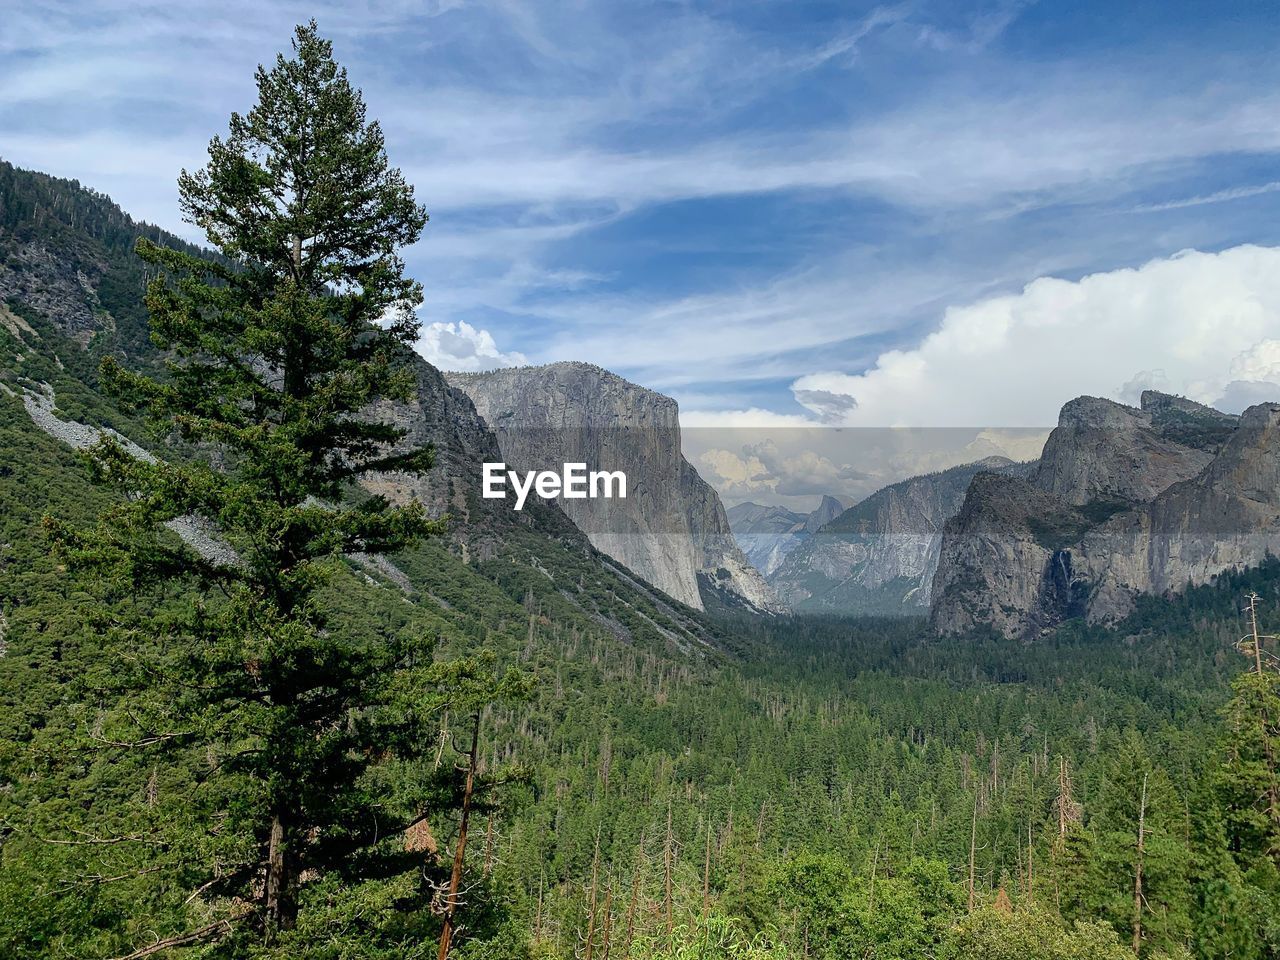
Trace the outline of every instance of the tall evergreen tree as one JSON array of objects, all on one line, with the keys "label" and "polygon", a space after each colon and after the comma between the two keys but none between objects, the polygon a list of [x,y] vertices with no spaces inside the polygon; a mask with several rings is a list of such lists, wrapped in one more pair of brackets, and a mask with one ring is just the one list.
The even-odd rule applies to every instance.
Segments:
[{"label": "tall evergreen tree", "polygon": [[[319,594],[348,556],[399,550],[442,529],[416,502],[399,507],[358,493],[357,480],[378,471],[424,472],[432,462],[430,449],[402,449],[404,432],[369,415],[382,402],[407,399],[413,386],[404,353],[416,334],[421,285],[406,276],[398,250],[417,239],[428,217],[399,171],[389,165],[381,132],[313,22],[297,29],[292,54],[257,72],[258,102],[247,115],[232,114],[228,136],[211,140],[207,166],[179,178],[182,209],[222,256],[216,262],[141,240],[137,252],[160,273],[146,294],[154,341],[168,356],[165,375],[152,378],[107,360],[101,374],[109,390],[146,413],[162,435],[184,441],[188,455],[161,462],[135,458],[110,440],[93,452],[97,472],[131,494],[91,532],[47,521],[68,558],[106,571],[115,584],[142,592],[166,583],[199,601],[173,603],[165,619],[133,628],[165,639],[147,646],[146,680],[161,691],[144,724],[174,732],[172,742],[201,744],[221,782],[234,783],[211,835],[244,839],[220,845],[206,863],[188,863],[203,902],[223,904],[223,923],[270,945],[298,923],[300,886],[336,874],[352,886],[367,878],[421,874],[421,857],[396,836],[423,818],[424,777],[413,773],[412,761],[434,743],[433,712],[448,700],[450,676],[432,665],[430,639],[389,635],[379,643],[362,643],[329,628]],[[177,519],[207,523],[223,546],[196,556],[165,528]],[[424,879],[401,896],[422,903],[431,890]]]},{"label": "tall evergreen tree", "polygon": [[1233,694],[1224,711],[1226,734],[1223,743],[1223,761],[1215,771],[1215,791],[1222,810],[1229,846],[1242,870],[1253,869],[1268,861],[1271,872],[1280,864],[1280,777],[1278,773],[1280,742],[1280,674],[1275,671],[1272,658],[1264,649],[1267,638],[1259,625],[1256,594],[1250,595],[1248,605],[1250,632],[1239,641],[1251,667],[1233,681]]}]

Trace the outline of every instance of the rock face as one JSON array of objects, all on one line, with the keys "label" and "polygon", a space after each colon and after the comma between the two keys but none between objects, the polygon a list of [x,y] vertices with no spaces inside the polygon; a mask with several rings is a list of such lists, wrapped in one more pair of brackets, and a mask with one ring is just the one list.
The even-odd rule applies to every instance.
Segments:
[{"label": "rock face", "polygon": [[[1093,502],[1130,504],[1148,501],[1172,484],[1197,475],[1212,458],[1212,452],[1171,439],[1156,421],[1153,410],[1132,408],[1106,399],[1081,396],[1062,407],[1058,425],[1047,440],[1034,481],[1039,488],[1077,507]],[[1147,398],[1162,396],[1149,391]]]},{"label": "rock face", "polygon": [[1030,468],[999,456],[928,475],[915,477],[884,488],[827,522],[787,555],[768,580],[782,599],[799,612],[814,612],[895,615],[924,614],[929,608],[943,525],[960,510],[971,480],[982,471],[1024,473]]},{"label": "rock face", "polygon": [[581,363],[557,363],[546,366],[506,369],[476,374],[448,374],[448,382],[466,394],[497,437],[503,461],[514,470],[559,470],[564,463],[585,463],[588,470],[622,470],[627,476],[627,498],[559,499],[557,503],[594,546],[675,599],[703,610],[702,589],[714,590],[764,611],[781,610],[772,592],[738,547],[718,496],[681,454],[677,403],[669,398],[631,383],[599,367]]},{"label": "rock face", "polygon": [[[943,632],[961,633],[986,625],[1009,636],[1018,635],[1054,620],[1060,605],[1070,607],[1070,598],[1058,605],[1050,603],[1051,584],[1070,579],[1069,559],[1053,548],[1052,532],[1058,530],[1077,531],[1084,526],[1083,516],[1066,502],[1022,478],[981,474],[974,478],[959,513],[945,525],[932,589],[931,622]],[[1068,564],[1064,579],[1061,565]]]},{"label": "rock face", "polygon": [[573,529],[560,511],[532,499],[520,515],[513,512],[506,503],[482,498],[482,463],[502,459],[497,439],[466,394],[450,385],[440,371],[415,355],[406,358],[417,380],[413,399],[407,403],[384,403],[370,415],[408,431],[401,448],[417,448],[430,443],[435,452],[435,467],[421,476],[391,473],[365,478],[364,487],[399,504],[417,498],[433,516],[449,515],[456,541],[466,543],[469,556],[480,561],[490,558],[504,530],[514,523],[537,527],[558,536]]},{"label": "rock face", "polygon": [[0,247],[0,302],[12,299],[25,303],[51,319],[62,332],[82,345],[86,344],[102,325],[101,310],[96,291],[104,269],[100,263],[86,259],[79,263],[69,263],[65,255],[59,255],[38,241],[21,242],[15,238],[5,237]]},{"label": "rock face", "polygon": [[973,483],[960,514],[946,527],[934,589],[931,623],[941,632],[957,633],[986,625],[1008,636],[1030,636],[1075,615],[1106,623],[1127,615],[1140,594],[1163,594],[1203,582],[1224,571],[1257,563],[1280,546],[1280,404],[1260,404],[1236,418],[1188,400],[1148,391],[1139,410],[1096,398],[1079,398],[1065,406],[1035,474],[1025,480]]},{"label": "rock face", "polygon": [[850,504],[845,503],[835,497],[824,495],[818,508],[806,516],[803,526],[804,531],[811,534],[816,532],[835,519],[847,509]]},{"label": "rock face", "polygon": [[1081,539],[1077,564],[1078,589],[1091,590],[1088,614],[1092,620],[1112,620],[1129,612],[1136,594],[1165,593],[1206,581],[1222,571],[1248,566],[1280,551],[1280,404],[1260,404],[1245,410],[1233,434],[1203,472],[1188,481],[1174,484],[1147,504],[1113,518]]},{"label": "rock face", "polygon": [[768,506],[747,502],[728,509],[726,513],[737,542],[753,566],[768,580],[781,566],[788,554],[824,525],[844,511],[850,505],[836,496],[824,495],[819,506],[809,514],[799,513],[780,506]]}]

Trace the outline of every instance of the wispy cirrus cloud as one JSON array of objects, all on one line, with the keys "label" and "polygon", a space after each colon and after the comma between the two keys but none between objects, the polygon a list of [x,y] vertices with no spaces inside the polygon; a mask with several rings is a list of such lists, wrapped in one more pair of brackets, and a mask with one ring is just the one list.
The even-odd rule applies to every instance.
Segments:
[{"label": "wispy cirrus cloud", "polygon": [[1182,209],[1209,204],[1221,203],[1250,198],[1280,191],[1280,181],[1271,181],[1262,184],[1234,187],[1206,194],[1158,203],[1140,204],[1132,208],[1136,212],[1159,212]]},{"label": "wispy cirrus cloud", "polygon": [[[439,341],[488,337],[475,356],[592,360],[679,396],[687,410],[769,410],[773,416],[805,418],[824,386],[798,399],[788,385],[820,370],[862,376],[891,350],[918,351],[953,309],[1050,275],[1072,278],[1161,258],[1185,246],[1216,250],[1246,242],[1280,243],[1280,189],[1257,170],[1280,152],[1275,68],[1247,24],[1182,26],[1166,17],[1132,26],[1092,49],[1086,29],[1068,44],[1057,20],[1077,11],[999,1],[874,3],[837,12],[802,3],[718,4],[443,2],[261,4],[235,0],[201,11],[151,0],[42,0],[10,11],[0,39],[0,153],[16,162],[76,178],[109,192],[134,213],[176,228],[176,170],[200,164],[207,139],[253,100],[252,68],[286,45],[293,22],[315,16],[384,125],[392,158],[405,169],[434,218],[408,261],[429,292],[423,315]],[[430,355],[442,364],[474,361],[436,346]]]}]

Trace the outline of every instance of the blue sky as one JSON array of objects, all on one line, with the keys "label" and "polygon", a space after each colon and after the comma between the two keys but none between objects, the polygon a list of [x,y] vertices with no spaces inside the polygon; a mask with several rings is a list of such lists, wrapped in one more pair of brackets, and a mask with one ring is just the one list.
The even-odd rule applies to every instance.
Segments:
[{"label": "blue sky", "polygon": [[[1280,21],[1273,3],[766,2],[509,2],[186,4],[107,0],[11,4],[0,30],[0,157],[94,185],[137,215],[177,230],[176,172],[200,165],[206,140],[253,101],[252,69],[287,44],[293,22],[315,16],[386,131],[390,155],[416,185],[433,218],[407,263],[427,287],[425,355],[457,369],[577,358],[597,363],[678,398],[688,423],[774,423],[895,422],[1032,426],[1049,422],[1061,401],[1084,391],[1124,398],[1148,384],[1213,400],[1248,393],[1230,385],[1280,380],[1280,298],[1268,278],[1280,269]],[[1073,325],[1048,354],[1032,333],[1046,310]],[[946,384],[950,394],[922,394],[920,383]],[[977,344],[987,345],[973,362],[956,359]]]}]

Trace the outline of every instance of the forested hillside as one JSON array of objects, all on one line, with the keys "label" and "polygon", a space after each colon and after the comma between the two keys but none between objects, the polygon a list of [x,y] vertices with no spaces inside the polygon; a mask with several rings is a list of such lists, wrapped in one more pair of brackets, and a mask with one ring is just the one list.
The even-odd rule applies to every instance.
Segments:
[{"label": "forested hillside", "polygon": [[[405,632],[425,636],[444,662],[483,649],[537,677],[533,700],[487,711],[479,765],[511,779],[489,799],[469,848],[470,917],[457,956],[554,956],[582,956],[584,937],[617,956],[659,956],[670,944],[762,942],[777,956],[925,956],[952,942],[958,956],[1094,957],[1104,937],[1095,926],[1072,934],[1071,921],[1107,920],[1127,944],[1132,935],[1136,826],[1143,778],[1148,782],[1147,955],[1270,956],[1271,862],[1256,845],[1232,853],[1222,777],[1239,745],[1222,713],[1229,679],[1249,666],[1232,642],[1246,630],[1239,602],[1253,588],[1264,594],[1263,612],[1280,607],[1280,570],[1274,567],[1195,591],[1173,604],[1153,601],[1119,631],[1066,630],[1031,647],[993,637],[931,641],[919,621],[740,621],[727,629],[748,656],[692,658],[620,639],[564,602],[544,576],[503,561],[478,572],[438,546],[395,558],[417,589],[413,597],[350,568],[337,579],[328,600],[342,629],[371,640]],[[3,934],[9,955],[125,955],[156,933],[175,934],[194,926],[182,877],[218,820],[216,805],[197,807],[203,750],[119,745],[147,706],[145,691],[122,690],[112,629],[138,601],[94,602],[101,587],[60,571],[38,527],[42,513],[86,519],[108,502],[88,484],[74,453],[36,429],[16,399],[3,396],[4,638]],[[435,920],[396,921],[394,891],[325,891],[323,922],[335,947],[314,955],[410,956],[433,953]],[[431,831],[443,855],[456,838],[456,807],[438,791]],[[441,769],[452,769],[454,726],[440,716]],[[967,921],[970,841],[974,850],[975,914]],[[1016,935],[1030,952],[1000,954],[997,945]],[[727,947],[705,947],[704,956],[732,955]]]},{"label": "forested hillside", "polygon": [[[1143,597],[1130,617],[1110,629],[1071,622],[1029,644],[988,633],[934,637],[922,619],[785,619],[681,608],[596,552],[552,508],[516,522],[453,499],[458,516],[401,543],[399,525],[358,551],[335,537],[306,566],[306,603],[257,625],[265,586],[231,564],[218,568],[153,519],[189,493],[171,479],[237,476],[258,452],[248,441],[220,462],[209,439],[159,429],[112,391],[98,359],[164,378],[166,353],[144,337],[143,280],[157,277],[128,259],[136,238],[173,243],[77,185],[3,167],[0,218],[0,517],[0,955],[7,957],[640,958],[1091,960],[1098,958],[1262,958],[1280,956],[1280,785],[1273,756],[1280,697],[1266,626],[1280,622],[1280,561],[1222,577],[1173,599]],[[396,354],[407,370],[439,457],[430,471],[474,461],[485,436],[424,364]],[[276,515],[323,540],[329,523],[375,524],[400,509],[352,482],[323,511],[303,496]],[[152,284],[150,308],[163,316],[174,288],[256,323],[262,319],[217,283]],[[268,510],[240,482],[229,545],[251,559],[259,547],[246,533]],[[96,438],[104,427],[144,446],[157,461],[73,450],[65,436]],[[290,841],[280,854],[280,783],[297,784]],[[302,855],[286,896],[271,897],[280,859]],[[275,674],[297,681],[299,696],[263,695]],[[323,61],[324,44],[303,29],[298,42]],[[83,426],[54,437],[49,420]],[[101,483],[114,468],[130,482]]]}]

